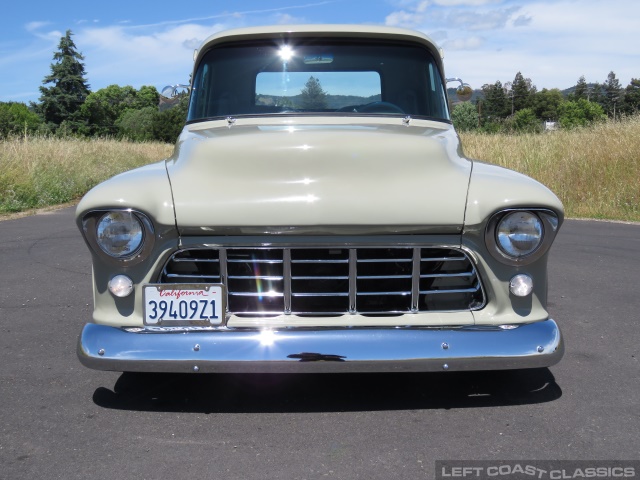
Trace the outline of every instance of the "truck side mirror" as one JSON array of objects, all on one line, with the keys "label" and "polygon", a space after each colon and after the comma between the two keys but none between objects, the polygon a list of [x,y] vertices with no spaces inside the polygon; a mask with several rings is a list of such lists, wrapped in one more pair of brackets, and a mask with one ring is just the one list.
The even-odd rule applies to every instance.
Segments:
[{"label": "truck side mirror", "polygon": [[473,90],[469,84],[465,83],[459,78],[446,78],[447,82],[459,82],[460,84],[456,90],[456,95],[459,100],[464,102],[470,100],[473,94]]},{"label": "truck side mirror", "polygon": [[160,93],[159,100],[159,111],[165,110],[171,108],[179,103],[181,97],[186,94],[190,93],[190,86],[183,84],[178,84],[174,85],[168,85],[163,88]]}]

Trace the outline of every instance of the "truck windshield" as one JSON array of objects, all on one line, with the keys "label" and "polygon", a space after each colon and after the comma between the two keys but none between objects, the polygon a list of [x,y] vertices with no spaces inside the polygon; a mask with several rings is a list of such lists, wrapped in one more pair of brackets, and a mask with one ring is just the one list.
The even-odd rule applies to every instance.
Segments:
[{"label": "truck windshield", "polygon": [[197,69],[194,80],[188,117],[189,122],[220,117],[250,115],[391,115],[426,117],[439,120],[449,120],[446,95],[438,65],[427,49],[415,44],[380,42],[351,39],[294,38],[287,43],[263,42],[237,42],[214,47],[205,54]]}]

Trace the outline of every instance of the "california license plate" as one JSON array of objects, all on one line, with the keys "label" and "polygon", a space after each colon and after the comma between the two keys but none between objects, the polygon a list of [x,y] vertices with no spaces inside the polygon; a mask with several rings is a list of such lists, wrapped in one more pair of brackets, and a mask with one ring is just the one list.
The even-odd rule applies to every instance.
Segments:
[{"label": "california license plate", "polygon": [[143,287],[144,314],[144,325],[221,325],[225,316],[224,302],[224,285],[212,284],[150,284]]}]

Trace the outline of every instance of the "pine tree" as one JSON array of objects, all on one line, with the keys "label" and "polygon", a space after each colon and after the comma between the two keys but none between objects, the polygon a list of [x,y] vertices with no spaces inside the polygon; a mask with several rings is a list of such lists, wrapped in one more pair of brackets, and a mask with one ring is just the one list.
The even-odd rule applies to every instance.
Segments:
[{"label": "pine tree", "polygon": [[597,82],[592,85],[589,91],[587,100],[597,103],[604,108],[605,100],[603,91],[603,85]]},{"label": "pine tree", "polygon": [[589,94],[588,89],[588,85],[584,76],[584,75],[579,78],[574,90],[573,97],[574,100],[584,99],[588,99]]},{"label": "pine tree", "polygon": [[496,84],[487,84],[483,85],[482,90],[484,98],[481,103],[482,103],[481,112],[483,120],[492,122],[497,120],[506,118],[511,112],[511,107],[509,99],[507,97],[505,90],[500,81],[496,81]]},{"label": "pine tree", "polygon": [[66,35],[60,39],[58,49],[54,54],[51,66],[51,73],[42,80],[44,85],[53,84],[49,87],[44,86],[40,87],[41,96],[37,105],[36,109],[47,123],[57,128],[64,123],[66,127],[72,131],[76,130],[80,123],[78,115],[81,106],[90,92],[89,87],[85,78],[84,57],[77,51],[76,46],[71,38],[72,34],[71,30],[67,30]]},{"label": "pine tree", "polygon": [[632,115],[640,113],[640,79],[632,78],[631,81],[625,90],[623,106],[624,104],[624,112],[628,115]]},{"label": "pine tree", "polygon": [[619,110],[623,94],[623,90],[614,72],[611,70],[603,86],[604,92],[604,106],[605,110],[609,116],[615,118]]},{"label": "pine tree", "polygon": [[511,86],[511,106],[512,114],[522,109],[531,107],[531,96],[536,90],[535,86],[532,85],[531,79],[525,79],[520,71],[517,73]]},{"label": "pine tree", "polygon": [[301,92],[301,105],[303,109],[315,110],[327,108],[327,93],[322,88],[319,80],[312,76],[311,76],[305,85]]}]

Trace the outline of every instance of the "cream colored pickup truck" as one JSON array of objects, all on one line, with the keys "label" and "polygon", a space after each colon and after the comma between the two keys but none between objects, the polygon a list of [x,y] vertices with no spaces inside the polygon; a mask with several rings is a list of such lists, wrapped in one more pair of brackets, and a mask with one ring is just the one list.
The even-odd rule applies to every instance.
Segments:
[{"label": "cream colored pickup truck", "polygon": [[78,357],[89,368],[120,371],[202,372],[380,372],[501,369],[545,367],[557,363],[564,353],[561,332],[547,312],[547,254],[563,220],[563,206],[545,186],[521,174],[466,158],[450,118],[441,50],[427,37],[414,31],[370,26],[314,25],[252,28],[222,32],[209,37],[196,52],[188,117],[171,158],[114,177],[91,190],[77,207],[77,222],[92,253],[95,309],[79,338]]}]

